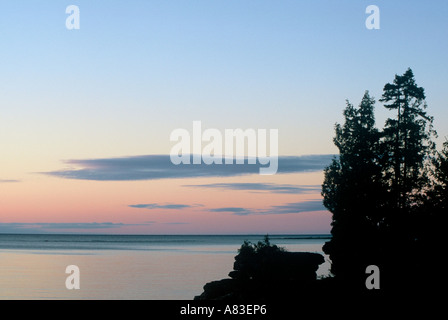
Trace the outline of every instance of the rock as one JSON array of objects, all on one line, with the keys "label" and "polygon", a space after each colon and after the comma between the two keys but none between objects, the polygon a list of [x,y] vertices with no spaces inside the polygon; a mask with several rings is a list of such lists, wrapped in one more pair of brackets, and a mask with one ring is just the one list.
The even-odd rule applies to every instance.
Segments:
[{"label": "rock", "polygon": [[204,287],[204,292],[199,296],[195,297],[195,300],[216,300],[214,299],[222,300],[232,297],[232,293],[236,291],[236,282],[231,279],[221,279],[223,280],[214,281],[207,283]]},{"label": "rock", "polygon": [[204,292],[199,296],[194,297],[197,300],[244,300],[257,299],[261,300],[270,299],[285,299],[290,298],[298,292],[306,293],[314,289],[317,278],[316,272],[320,264],[324,262],[323,256],[317,253],[301,252],[287,252],[276,247],[266,246],[261,250],[240,250],[240,253],[235,257],[234,270],[229,273],[230,279],[225,279],[208,283],[204,287]]},{"label": "rock", "polygon": [[314,253],[302,252],[276,252],[268,255],[257,255],[247,256],[247,257],[239,255],[235,257],[234,270],[238,272],[231,272],[230,276],[233,278],[239,278],[266,279],[270,278],[283,279],[291,279],[314,280],[316,279],[316,272],[320,264],[324,263],[324,259],[322,255]]}]

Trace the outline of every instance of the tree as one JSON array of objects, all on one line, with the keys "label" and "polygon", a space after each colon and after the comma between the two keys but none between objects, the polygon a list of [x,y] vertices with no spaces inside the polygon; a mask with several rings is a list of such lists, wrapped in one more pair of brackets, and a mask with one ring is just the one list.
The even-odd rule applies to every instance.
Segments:
[{"label": "tree", "polygon": [[428,116],[425,111],[426,106],[424,89],[416,84],[412,70],[408,69],[402,76],[396,75],[393,83],[387,83],[384,87],[381,100],[386,108],[397,112],[396,118],[387,119],[383,133],[382,145],[384,178],[389,182],[389,191],[392,195],[393,201],[390,206],[401,211],[415,205],[419,194],[424,190],[428,183],[428,176],[424,166],[429,154],[435,150],[435,145],[431,139],[436,134],[432,127],[433,117]]},{"label": "tree", "polygon": [[431,185],[430,189],[427,193],[424,205],[419,208],[415,224],[419,226],[416,230],[418,231],[415,236],[416,241],[421,254],[419,255],[431,255],[436,256],[445,249],[443,246],[446,241],[444,239],[446,223],[446,216],[448,212],[448,139],[443,145],[442,151],[436,153],[432,160]]},{"label": "tree", "polygon": [[434,189],[434,194],[432,199],[436,208],[438,208],[442,211],[448,212],[448,140],[443,143],[443,149],[439,152],[437,154],[433,161],[434,169],[433,176],[434,174],[434,184],[433,191]]},{"label": "tree", "polygon": [[[424,89],[416,84],[412,70],[410,68],[402,75],[395,75],[393,83],[387,83],[384,87],[381,101],[387,109],[396,111],[396,117],[387,119],[382,134],[381,145],[383,180],[388,190],[384,215],[384,221],[382,231],[384,269],[388,272],[390,281],[401,287],[419,268],[415,262],[423,251],[417,249],[423,245],[422,235],[426,233],[427,224],[431,210],[428,205],[427,199],[431,190],[430,171],[431,159],[434,155],[435,145],[432,139],[437,134],[433,128],[433,117],[427,115]],[[401,266],[408,265],[405,272]]]},{"label": "tree", "polygon": [[339,158],[334,158],[332,162],[324,171],[325,176],[322,188],[323,202],[327,209],[333,213],[332,228],[332,239],[324,245],[324,252],[330,255],[332,262],[331,272],[345,279],[358,279],[360,273],[364,273],[367,265],[372,264],[377,256],[376,242],[378,226],[381,220],[380,215],[384,190],[381,171],[379,150],[380,144],[380,132],[375,128],[374,107],[375,102],[366,91],[358,108],[355,108],[348,100],[344,115],[345,121],[343,125],[336,124],[334,143],[339,148]]},{"label": "tree", "polygon": [[332,262],[332,272],[345,283],[358,279],[364,279],[366,266],[372,264],[379,266],[382,271],[382,280],[392,289],[402,288],[409,285],[409,278],[428,273],[432,265],[428,263],[428,254],[437,255],[433,248],[441,249],[442,217],[447,213],[448,161],[448,141],[441,152],[436,154],[432,137],[437,135],[432,126],[433,118],[427,115],[424,90],[416,84],[412,70],[408,69],[402,76],[396,75],[394,81],[385,85],[381,100],[387,109],[396,111],[396,117],[387,119],[384,129],[380,132],[376,129],[373,109],[375,101],[366,92],[357,110],[348,102],[344,111],[345,123],[336,125],[334,142],[340,153],[324,171],[325,176],[322,188],[323,201],[328,210],[333,213],[332,230],[332,239],[324,245],[324,252],[330,255]]}]

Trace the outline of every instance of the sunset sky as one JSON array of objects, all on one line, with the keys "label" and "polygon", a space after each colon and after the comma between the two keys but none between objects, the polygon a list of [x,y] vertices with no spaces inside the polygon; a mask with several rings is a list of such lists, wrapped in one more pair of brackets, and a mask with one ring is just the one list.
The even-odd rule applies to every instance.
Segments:
[{"label": "sunset sky", "polygon": [[[448,134],[447,90],[448,76],[448,2],[442,1],[206,0],[54,1],[2,1],[0,10],[0,233],[36,233],[206,234],[329,233],[331,216],[322,205],[320,193],[324,168],[338,151],[332,143],[335,122],[341,122],[346,98],[357,106],[366,90],[377,100],[381,97],[383,86],[411,67],[418,85],[425,88],[429,114],[434,115],[438,148]],[[259,175],[252,165],[208,166],[204,164],[174,168],[168,155],[174,144],[169,137],[173,130],[183,128],[191,132],[193,121],[201,121],[203,129],[279,129],[279,172],[274,175]],[[365,27],[366,7],[372,3],[380,8],[380,30],[370,30]],[[66,8],[76,4],[80,10],[80,30],[66,29]],[[376,102],[377,126],[381,128],[386,118],[394,115]]]}]

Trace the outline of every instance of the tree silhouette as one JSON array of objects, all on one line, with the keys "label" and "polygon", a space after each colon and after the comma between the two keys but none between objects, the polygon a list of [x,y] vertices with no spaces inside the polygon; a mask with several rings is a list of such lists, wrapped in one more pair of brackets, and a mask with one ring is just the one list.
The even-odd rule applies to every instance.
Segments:
[{"label": "tree silhouette", "polygon": [[387,119],[383,133],[383,167],[386,180],[389,180],[389,191],[394,198],[395,203],[389,204],[397,209],[409,209],[417,200],[416,195],[423,191],[428,183],[428,177],[424,168],[425,161],[430,153],[434,151],[435,145],[430,138],[436,134],[432,128],[433,118],[427,115],[425,111],[426,107],[424,89],[416,84],[412,70],[408,69],[402,76],[396,75],[393,83],[388,83],[384,86],[383,95],[380,101],[385,103],[384,106],[388,109],[397,111],[396,118]]},{"label": "tree silhouette", "polygon": [[434,169],[433,173],[434,179],[433,193],[432,197],[433,205],[437,208],[446,212],[448,212],[448,139],[443,145],[443,149],[439,152],[433,160]]},{"label": "tree silhouette", "polygon": [[415,217],[415,241],[416,251],[414,254],[420,262],[417,267],[422,274],[432,274],[434,267],[428,260],[432,257],[437,257],[445,250],[446,217],[448,210],[448,140],[443,145],[442,151],[436,153],[432,161],[431,174],[431,184],[425,198],[424,205],[420,206]]},{"label": "tree silhouette", "polygon": [[[435,150],[435,145],[431,138],[437,135],[432,126],[433,117],[427,115],[424,89],[416,84],[412,70],[408,69],[403,75],[395,75],[393,83],[387,83],[384,87],[381,101],[387,109],[396,111],[396,117],[387,119],[383,130],[381,144],[383,179],[387,187],[386,204],[384,212],[384,219],[382,241],[382,247],[384,266],[388,277],[388,281],[396,286],[403,286],[410,276],[420,269],[414,261],[420,258],[417,253],[419,244],[417,240],[422,233],[422,227],[428,219],[428,209],[426,200],[431,189],[430,173],[429,164]],[[403,269],[404,264],[407,268]]]},{"label": "tree silhouette", "polygon": [[339,150],[339,157],[334,159],[324,172],[325,176],[322,187],[323,203],[332,214],[332,239],[324,245],[324,252],[330,255],[332,263],[331,271],[346,284],[357,284],[362,286],[367,265],[373,264],[380,267],[387,288],[393,289],[409,287],[413,283],[425,284],[423,275],[429,273],[432,265],[428,263],[428,254],[437,254],[437,250],[441,250],[442,220],[447,211],[448,163],[448,141],[442,151],[436,154],[432,138],[437,135],[432,126],[433,118],[427,115],[424,90],[416,84],[412,70],[408,69],[402,76],[396,75],[393,83],[387,83],[384,87],[381,101],[387,109],[396,111],[396,118],[388,118],[382,131],[375,128],[374,101],[366,91],[358,108],[354,108],[348,101],[344,112],[345,124],[336,126],[334,142]]},{"label": "tree silhouette", "polygon": [[374,263],[377,255],[375,246],[378,230],[378,224],[381,220],[382,195],[384,191],[381,168],[379,162],[380,132],[375,128],[374,107],[375,102],[366,91],[358,108],[356,108],[348,101],[344,113],[345,121],[344,125],[336,124],[335,129],[336,135],[333,141],[339,150],[339,158],[333,159],[332,164],[325,169],[325,178],[322,188],[322,194],[324,198],[324,205],[333,213],[332,230],[332,239],[324,245],[324,252],[329,254],[332,262],[331,272],[347,281],[360,278],[360,274],[365,272],[366,265]]}]

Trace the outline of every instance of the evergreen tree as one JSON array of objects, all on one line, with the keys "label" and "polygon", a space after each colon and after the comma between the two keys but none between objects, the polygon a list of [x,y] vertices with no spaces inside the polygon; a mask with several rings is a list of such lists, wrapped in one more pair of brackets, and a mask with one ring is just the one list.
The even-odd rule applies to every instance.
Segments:
[{"label": "evergreen tree", "polygon": [[339,150],[339,158],[333,159],[332,164],[325,169],[325,177],[322,189],[324,204],[333,215],[332,228],[332,239],[324,245],[324,252],[329,254],[332,261],[331,269],[334,274],[347,280],[354,279],[359,279],[360,274],[365,272],[366,265],[374,263],[377,255],[376,243],[378,224],[381,219],[379,214],[382,206],[381,200],[383,195],[382,176],[379,160],[379,146],[380,132],[375,128],[374,107],[375,102],[366,90],[358,109],[347,101],[347,106],[344,112],[345,121],[343,125],[336,124],[334,142]]},{"label": "evergreen tree", "polygon": [[[426,234],[425,227],[430,209],[426,200],[431,189],[430,172],[429,167],[431,158],[434,154],[436,148],[431,138],[437,135],[432,126],[433,118],[427,115],[424,89],[416,84],[412,70],[408,69],[403,75],[395,75],[393,83],[387,83],[384,87],[381,100],[387,109],[396,111],[396,116],[386,120],[381,143],[383,178],[388,190],[384,215],[384,222],[382,232],[384,267],[389,281],[397,287],[404,286],[408,280],[419,268],[415,262],[419,257],[417,253],[417,248],[422,245],[421,238],[422,234]],[[407,265],[407,269],[403,269],[402,265]]]},{"label": "evergreen tree", "polygon": [[418,290],[426,292],[439,292],[440,284],[433,276],[435,270],[437,269],[436,262],[441,253],[445,251],[446,235],[446,216],[448,212],[448,142],[446,140],[441,151],[436,153],[432,159],[431,174],[430,173],[431,181],[425,192],[425,198],[422,204],[414,208],[412,216],[413,220],[412,246],[409,252],[412,257],[408,263],[408,270],[412,273],[413,285]]},{"label": "evergreen tree", "polygon": [[425,254],[431,253],[437,255],[443,252],[443,246],[446,240],[444,239],[446,222],[446,216],[448,212],[448,141],[444,142],[442,150],[435,155],[432,162],[432,168],[431,179],[432,184],[430,189],[427,193],[425,202],[418,212],[416,223],[420,226],[418,234],[416,236],[417,241],[421,249],[425,251]]},{"label": "evergreen tree", "polygon": [[412,70],[408,69],[402,76],[396,75],[393,83],[388,83],[384,86],[383,95],[380,101],[385,103],[385,107],[390,110],[396,110],[396,117],[387,119],[383,133],[382,145],[384,178],[389,182],[389,189],[392,199],[390,207],[402,211],[415,205],[421,192],[425,190],[428,183],[428,177],[425,162],[430,154],[435,150],[435,146],[431,139],[436,134],[432,126],[433,118],[427,115],[425,111],[426,107],[424,89],[416,84]]},{"label": "evergreen tree", "polygon": [[437,154],[433,161],[434,169],[434,185],[433,190],[434,193],[432,199],[434,206],[444,212],[448,212],[448,139],[443,145],[443,149],[439,152]]},{"label": "evergreen tree", "polygon": [[396,111],[396,117],[388,119],[382,132],[376,129],[373,109],[375,101],[366,92],[358,108],[354,108],[348,101],[344,113],[345,121],[343,125],[336,124],[334,142],[340,153],[325,170],[322,191],[324,206],[333,213],[332,230],[332,239],[324,245],[324,252],[330,255],[332,263],[331,270],[345,285],[357,280],[364,287],[366,266],[373,264],[380,267],[383,290],[415,291],[431,288],[427,280],[433,268],[432,258],[436,260],[442,250],[444,221],[448,208],[448,140],[444,145],[443,150],[437,153],[432,138],[437,135],[432,126],[433,118],[427,115],[424,89],[416,84],[412,70],[408,69],[402,76],[396,75],[394,81],[385,85],[381,100],[387,109]]}]

